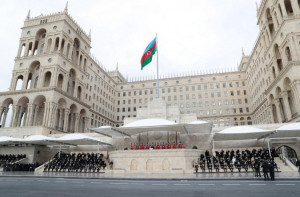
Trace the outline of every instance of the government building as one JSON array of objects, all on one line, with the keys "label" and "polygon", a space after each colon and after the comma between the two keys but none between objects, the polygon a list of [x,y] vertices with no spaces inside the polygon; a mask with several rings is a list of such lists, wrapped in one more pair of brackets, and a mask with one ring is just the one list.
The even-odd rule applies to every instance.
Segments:
[{"label": "government building", "polygon": [[[2,130],[8,131],[17,128],[29,129],[33,127],[42,131],[48,130],[60,132],[86,132],[86,128],[106,125],[115,126],[122,126],[125,118],[136,116],[138,108],[145,107],[147,103],[156,97],[156,80],[127,81],[118,70],[107,72],[103,66],[90,54],[91,44],[91,34],[86,34],[69,14],[67,6],[63,12],[35,17],[30,17],[30,12],[24,21],[9,91],[0,93],[1,110],[0,110]],[[195,113],[198,119],[210,121],[215,127],[226,126],[292,122],[299,120],[300,86],[299,76],[300,40],[300,15],[299,0],[281,0],[275,1],[263,0],[257,11],[258,23],[260,30],[255,46],[248,57],[244,53],[237,71],[187,76],[173,76],[160,79],[160,94],[167,104],[178,106],[183,114]],[[11,117],[7,117],[10,110]]]},{"label": "government building", "polygon": [[[127,170],[139,169],[138,163],[146,163],[148,167],[141,167],[142,172],[148,169],[169,169],[170,163],[169,158],[173,158],[176,165],[178,154],[187,160],[181,163],[183,169],[191,169],[192,158],[197,158],[206,149],[215,150],[214,133],[233,126],[254,125],[261,128],[260,132],[272,131],[280,126],[300,121],[300,0],[263,0],[257,8],[257,19],[260,30],[252,52],[248,55],[243,54],[237,70],[220,72],[185,75],[171,75],[160,79],[159,96],[157,100],[156,79],[128,81],[118,70],[118,65],[114,71],[107,71],[91,53],[91,33],[86,33],[68,13],[68,6],[61,12],[33,17],[28,13],[23,25],[10,85],[9,91],[0,93],[0,118],[1,123],[0,136],[6,136],[23,138],[33,135],[53,136],[71,133],[84,133],[95,136],[91,131],[95,131],[109,138],[106,143],[112,146],[101,151],[111,151],[111,158],[115,158],[115,164],[121,168],[123,163],[128,163]],[[143,151],[146,143],[158,141],[158,146],[176,147],[180,140],[185,141],[186,150],[168,150],[164,152],[121,152],[139,143],[143,148],[139,147],[134,151]],[[278,138],[267,142],[278,149],[287,144],[300,154],[299,138],[292,133],[292,139],[286,140],[277,133]],[[262,137],[250,143],[236,142],[236,147],[266,147],[265,141],[260,141]],[[46,149],[42,149],[43,158],[37,155],[41,148],[37,147],[33,161],[46,162],[50,157]],[[149,129],[147,118],[155,122],[154,118],[164,119],[158,127]],[[218,148],[230,148],[233,144],[229,141],[219,143]],[[1,151],[15,152],[19,148],[12,146]],[[72,150],[74,151],[90,150],[85,147]],[[31,154],[33,150],[27,147],[27,154]],[[165,160],[161,161],[157,159],[166,156]],[[140,160],[134,159],[139,154]],[[136,127],[127,127],[131,124]]]}]

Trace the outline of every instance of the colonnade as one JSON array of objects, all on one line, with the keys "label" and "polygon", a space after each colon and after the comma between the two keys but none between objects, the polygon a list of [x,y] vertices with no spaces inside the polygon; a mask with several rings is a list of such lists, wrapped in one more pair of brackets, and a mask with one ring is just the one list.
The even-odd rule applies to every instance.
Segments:
[{"label": "colonnade", "polygon": [[[45,102],[42,106],[31,103],[27,103],[26,105],[15,105],[17,104],[12,105],[12,113],[9,127],[22,127],[39,126],[43,126],[47,127],[52,128],[66,132],[85,132],[85,130],[89,125],[89,118],[85,116],[85,114],[76,113],[67,108],[58,108],[58,104],[53,102]],[[0,109],[0,117],[3,117],[1,122],[2,128],[4,128],[8,119],[7,115],[10,108],[1,106]]]}]

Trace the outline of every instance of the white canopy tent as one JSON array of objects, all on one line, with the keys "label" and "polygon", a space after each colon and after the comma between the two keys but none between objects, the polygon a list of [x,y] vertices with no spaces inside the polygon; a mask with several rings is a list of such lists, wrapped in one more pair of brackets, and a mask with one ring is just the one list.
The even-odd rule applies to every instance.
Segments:
[{"label": "white canopy tent", "polygon": [[219,132],[214,134],[214,141],[219,141],[238,140],[243,140],[258,139],[262,137],[263,136],[268,135],[274,133],[274,131],[270,130],[265,130],[261,129],[251,126],[234,126],[236,127],[231,127],[223,130]]},{"label": "white canopy tent", "polygon": [[289,138],[300,137],[300,123],[298,122],[294,123],[289,123],[276,129],[274,133],[273,131],[272,133],[265,136],[262,136],[258,139],[267,138],[265,137],[272,138]]},{"label": "white canopy tent", "polygon": [[106,143],[96,138],[88,136],[81,134],[67,134],[59,138],[55,138],[55,141],[58,142],[63,143],[67,143],[73,145],[111,145],[111,144]]},{"label": "white canopy tent", "polygon": [[101,134],[105,136],[114,137],[122,137],[126,136],[130,137],[130,136],[139,134],[152,131],[166,131],[177,132],[185,134],[195,133],[199,133],[204,130],[208,130],[210,131],[212,127],[210,123],[203,121],[191,122],[193,123],[187,124],[179,124],[168,120],[151,118],[152,119],[144,119],[132,122],[121,127],[116,127],[104,126],[97,128],[92,128],[89,130],[100,134]]},{"label": "white canopy tent", "polygon": [[69,145],[71,144],[67,144],[62,142],[58,142],[56,139],[56,138],[44,136],[42,135],[33,135],[31,136],[30,136],[24,139],[20,139],[19,142],[24,143],[39,145],[46,145],[44,146],[53,145],[63,144],[65,145]]},{"label": "white canopy tent", "polygon": [[0,145],[6,145],[13,144],[17,144],[19,143],[21,139],[17,138],[14,138],[6,136],[1,136],[0,139]]}]

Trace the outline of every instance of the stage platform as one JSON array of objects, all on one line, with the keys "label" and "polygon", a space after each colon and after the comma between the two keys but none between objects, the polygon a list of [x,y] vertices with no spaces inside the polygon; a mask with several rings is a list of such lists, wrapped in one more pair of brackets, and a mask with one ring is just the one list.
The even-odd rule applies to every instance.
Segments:
[{"label": "stage platform", "polygon": [[193,165],[204,151],[197,149],[163,149],[157,150],[132,150],[112,151],[108,153],[110,161],[113,161],[113,169],[112,173],[190,173],[194,171]]}]

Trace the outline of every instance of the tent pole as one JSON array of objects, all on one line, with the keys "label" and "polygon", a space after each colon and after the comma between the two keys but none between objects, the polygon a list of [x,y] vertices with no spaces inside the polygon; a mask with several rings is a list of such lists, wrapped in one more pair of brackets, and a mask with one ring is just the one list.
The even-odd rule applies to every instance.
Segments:
[{"label": "tent pole", "polygon": [[271,152],[270,149],[270,139],[267,140],[267,141],[269,153],[270,158],[272,158]]},{"label": "tent pole", "polygon": [[59,153],[59,159],[61,155],[61,146],[60,144]]},{"label": "tent pole", "polygon": [[148,130],[147,132],[147,145],[148,143]]}]

